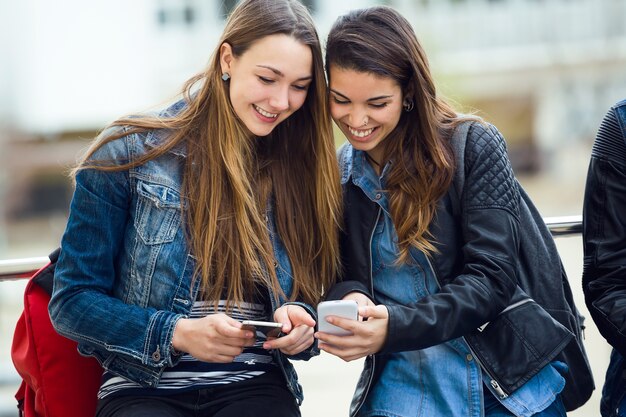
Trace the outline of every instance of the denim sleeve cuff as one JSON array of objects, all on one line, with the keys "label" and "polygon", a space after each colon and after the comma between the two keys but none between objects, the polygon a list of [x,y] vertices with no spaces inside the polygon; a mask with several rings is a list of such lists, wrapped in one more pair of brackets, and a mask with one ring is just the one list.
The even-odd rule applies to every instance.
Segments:
[{"label": "denim sleeve cuff", "polygon": [[165,311],[157,311],[151,318],[148,326],[144,358],[144,364],[155,367],[173,366],[179,361],[181,356],[178,352],[174,353],[171,343],[176,323],[184,316]]}]

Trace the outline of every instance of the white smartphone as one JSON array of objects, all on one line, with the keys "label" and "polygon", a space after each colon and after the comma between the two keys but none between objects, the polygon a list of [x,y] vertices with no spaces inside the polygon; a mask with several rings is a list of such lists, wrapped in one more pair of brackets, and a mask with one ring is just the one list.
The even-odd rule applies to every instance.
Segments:
[{"label": "white smartphone", "polygon": [[318,319],[318,331],[340,336],[351,335],[351,332],[331,324],[326,321],[326,317],[331,315],[354,320],[357,320],[358,316],[358,305],[356,301],[352,300],[335,300],[331,301],[320,302],[317,307]]},{"label": "white smartphone", "polygon": [[281,336],[282,323],[276,322],[259,321],[249,320],[243,320],[242,323],[242,329],[250,330],[257,333],[261,333],[267,338],[271,337],[275,338]]}]

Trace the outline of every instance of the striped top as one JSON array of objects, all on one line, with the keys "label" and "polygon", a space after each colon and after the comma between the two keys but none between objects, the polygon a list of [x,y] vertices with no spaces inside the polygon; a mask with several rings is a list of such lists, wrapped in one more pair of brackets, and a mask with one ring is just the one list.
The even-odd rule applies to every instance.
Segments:
[{"label": "striped top", "polygon": [[[261,347],[266,338],[258,331],[255,346],[244,348],[243,352],[230,363],[209,363],[198,360],[189,354],[184,354],[177,365],[164,371],[157,387],[153,388],[145,388],[136,383],[107,371],[103,374],[101,386],[97,397],[101,399],[111,396],[124,395],[169,395],[192,390],[196,390],[216,385],[222,385],[250,379],[276,368],[271,353]],[[239,307],[235,305],[229,315],[236,320],[268,320],[269,315],[266,309],[266,303],[248,303],[244,302]],[[199,318],[212,314],[225,312],[226,300],[221,300],[216,311],[212,302],[196,300],[190,312],[189,318]]]}]

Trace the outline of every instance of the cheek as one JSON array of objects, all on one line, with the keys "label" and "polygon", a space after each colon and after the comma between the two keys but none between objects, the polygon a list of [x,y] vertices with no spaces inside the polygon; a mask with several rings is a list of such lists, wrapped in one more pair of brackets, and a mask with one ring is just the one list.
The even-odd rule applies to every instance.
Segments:
[{"label": "cheek", "polygon": [[380,119],[378,120],[381,124],[385,124],[388,128],[393,129],[398,123],[400,119],[401,115],[401,111],[394,110],[380,115]]},{"label": "cheek", "polygon": [[345,116],[346,112],[345,110],[342,110],[342,108],[336,104],[331,102],[329,107],[332,119],[339,120]]},{"label": "cheek", "polygon": [[254,102],[258,101],[264,94],[263,88],[249,79],[244,79],[240,80],[231,80],[230,92],[231,100],[234,100],[241,104],[241,103]]},{"label": "cheek", "polygon": [[302,107],[306,100],[307,96],[307,92],[296,92],[298,93],[294,93],[290,99],[291,106],[293,110],[293,111],[297,110],[301,107]]}]

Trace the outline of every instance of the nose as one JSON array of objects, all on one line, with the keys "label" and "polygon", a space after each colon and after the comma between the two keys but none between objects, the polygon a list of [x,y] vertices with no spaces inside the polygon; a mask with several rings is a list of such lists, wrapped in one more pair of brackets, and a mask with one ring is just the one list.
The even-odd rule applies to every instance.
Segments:
[{"label": "nose", "polygon": [[288,88],[279,88],[272,94],[269,100],[269,103],[273,110],[279,112],[287,110],[289,107],[289,93]]},{"label": "nose", "polygon": [[362,109],[358,109],[354,108],[348,115],[348,122],[351,127],[355,128],[359,128],[363,126],[365,120],[369,120],[368,116],[366,111]]}]

